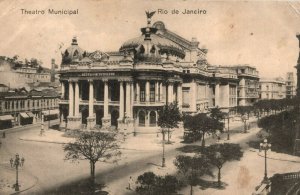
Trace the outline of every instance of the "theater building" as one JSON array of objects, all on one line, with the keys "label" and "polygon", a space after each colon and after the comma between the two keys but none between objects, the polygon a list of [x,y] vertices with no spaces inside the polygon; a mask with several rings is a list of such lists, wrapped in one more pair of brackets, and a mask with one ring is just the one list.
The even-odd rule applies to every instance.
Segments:
[{"label": "theater building", "polygon": [[206,58],[207,49],[200,48],[198,41],[194,38],[190,41],[168,30],[162,22],[155,22],[152,26],[149,18],[146,27],[141,28],[141,36],[125,41],[117,52],[105,52],[101,51],[87,52],[78,45],[77,38],[73,38],[71,45],[62,54],[62,64],[59,72],[62,89],[62,95],[59,103],[62,122],[60,126],[70,129],[92,129],[99,126],[106,127],[112,126],[122,129],[133,129],[137,131],[149,131],[157,129],[158,109],[169,103],[177,102],[180,110],[187,113],[207,112],[210,107],[218,106],[225,110],[237,105],[237,92],[238,78],[235,70],[218,66],[212,66],[207,63]]}]

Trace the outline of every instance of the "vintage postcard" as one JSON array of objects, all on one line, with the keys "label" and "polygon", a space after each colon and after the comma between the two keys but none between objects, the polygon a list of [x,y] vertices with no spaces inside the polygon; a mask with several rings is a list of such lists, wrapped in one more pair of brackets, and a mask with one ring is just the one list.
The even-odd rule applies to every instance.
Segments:
[{"label": "vintage postcard", "polygon": [[131,0],[0,0],[0,194],[54,194],[165,195],[247,195],[256,194],[289,195],[300,194],[300,100],[298,85],[300,76],[300,1],[261,1]]}]

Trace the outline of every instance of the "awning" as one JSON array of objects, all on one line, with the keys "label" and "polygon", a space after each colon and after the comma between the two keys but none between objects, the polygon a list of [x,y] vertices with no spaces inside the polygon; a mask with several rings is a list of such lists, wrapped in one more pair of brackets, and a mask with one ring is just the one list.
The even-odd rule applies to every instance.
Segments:
[{"label": "awning", "polygon": [[24,111],[23,113],[19,113],[21,117],[25,118],[29,118],[29,117]]},{"label": "awning", "polygon": [[10,115],[2,115],[1,117],[0,115],[0,120],[4,121],[7,120],[14,120],[14,118]]},{"label": "awning", "polygon": [[45,115],[43,116],[52,115],[58,115],[59,114],[59,110],[57,109],[55,110],[42,111],[42,113]]},{"label": "awning", "polygon": [[30,117],[34,118],[35,117],[33,113],[31,112],[26,112],[26,114]]}]

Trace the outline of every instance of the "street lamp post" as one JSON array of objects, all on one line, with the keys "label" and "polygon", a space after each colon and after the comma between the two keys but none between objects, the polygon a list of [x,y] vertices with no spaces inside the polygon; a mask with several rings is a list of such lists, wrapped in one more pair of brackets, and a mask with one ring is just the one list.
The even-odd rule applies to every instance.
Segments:
[{"label": "street lamp post", "polygon": [[228,124],[227,133],[227,140],[230,140],[230,136],[229,131],[230,130],[229,127],[230,120],[229,113],[228,114],[228,118],[227,119],[228,123],[227,126]]},{"label": "street lamp post", "polygon": [[162,167],[165,167],[165,135],[166,131],[163,127],[161,131],[162,135],[162,140],[163,138],[162,143],[163,148],[162,155]]},{"label": "street lamp post", "polygon": [[267,170],[267,152],[270,148],[271,150],[271,145],[272,144],[268,143],[267,139],[263,139],[265,140],[261,143],[260,144],[260,151],[263,150],[264,150],[265,158],[265,168],[264,177],[262,182],[264,183],[268,183]]},{"label": "street lamp post", "polygon": [[19,154],[16,154],[15,157],[14,161],[12,157],[10,160],[11,164],[11,168],[12,167],[16,168],[16,183],[14,184],[15,190],[15,191],[19,191],[18,173],[18,170],[19,166],[23,166],[25,161],[25,160],[22,156],[21,160]]},{"label": "street lamp post", "polygon": [[42,114],[41,128],[40,132],[40,136],[43,136],[44,132],[44,114]]}]

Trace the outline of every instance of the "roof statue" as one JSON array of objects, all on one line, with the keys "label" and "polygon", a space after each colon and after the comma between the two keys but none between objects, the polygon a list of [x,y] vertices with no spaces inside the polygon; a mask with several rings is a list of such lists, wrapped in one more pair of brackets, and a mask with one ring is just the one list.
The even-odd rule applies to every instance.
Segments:
[{"label": "roof statue", "polygon": [[151,23],[151,18],[152,18],[156,11],[151,12],[147,11],[146,10],[147,22],[149,28]]},{"label": "roof statue", "polygon": [[151,19],[153,15],[154,15],[156,11],[151,12],[147,11],[146,10],[147,19]]}]

